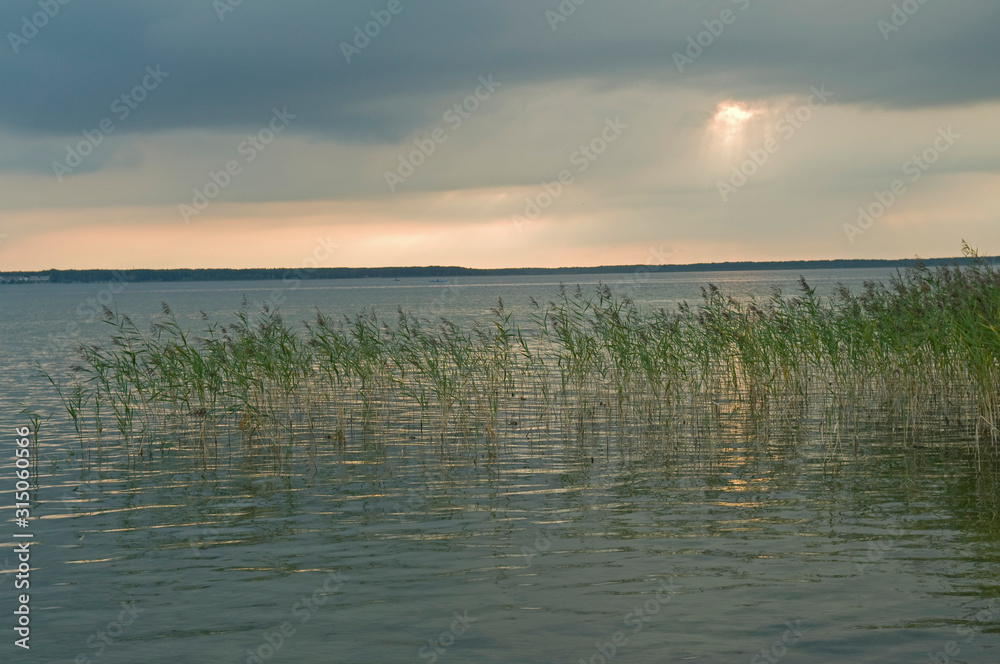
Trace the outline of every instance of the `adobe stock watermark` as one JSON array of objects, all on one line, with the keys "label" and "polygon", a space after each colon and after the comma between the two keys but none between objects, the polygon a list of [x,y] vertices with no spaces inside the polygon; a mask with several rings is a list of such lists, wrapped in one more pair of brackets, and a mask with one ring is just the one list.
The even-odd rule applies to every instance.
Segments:
[{"label": "adobe stock watermark", "polygon": [[410,177],[437,151],[438,146],[448,140],[449,134],[458,131],[463,125],[503,84],[494,80],[492,73],[478,78],[479,85],[475,88],[474,92],[455,104],[443,113],[442,120],[449,127],[438,126],[423,138],[418,138],[413,142],[416,148],[408,153],[401,153],[398,157],[398,165],[395,171],[385,171],[384,176],[390,191],[394,193],[398,185],[402,184]]},{"label": "adobe stock watermark", "polygon": [[885,42],[889,41],[891,35],[901,30],[909,21],[929,0],[904,0],[901,4],[892,4],[892,11],[888,19],[879,19],[876,24],[880,31]]},{"label": "adobe stock watermark", "polygon": [[[978,624],[971,626],[964,625],[956,628],[956,634],[963,639],[964,644],[970,644],[984,628],[991,625],[995,616],[1000,610],[1000,599],[993,598],[987,607],[976,613],[975,618]],[[942,650],[937,653],[927,652],[928,659],[934,664],[950,664],[961,654],[962,644],[954,640],[946,643]]]},{"label": "adobe stock watermark", "polygon": [[634,607],[634,609],[625,615],[622,621],[624,627],[629,629],[618,629],[613,633],[608,641],[598,641],[594,647],[595,652],[588,659],[578,658],[578,664],[608,664],[628,643],[631,637],[643,630],[680,589],[678,585],[672,579],[668,581],[660,581],[652,598]]},{"label": "adobe stock watermark", "polygon": [[454,618],[448,629],[443,631],[435,637],[428,640],[426,644],[417,649],[419,658],[432,664],[470,630],[472,623],[478,622],[478,619],[471,617],[467,609],[461,614],[457,611],[453,613]]},{"label": "adobe stock watermark", "polygon": [[56,17],[60,12],[62,7],[67,5],[73,0],[39,0],[37,4],[41,10],[22,17],[21,28],[17,33],[9,32],[7,36],[15,55],[19,53],[21,48],[26,45],[44,28],[49,24],[50,20]]},{"label": "adobe stock watermark", "polygon": [[[719,180],[716,185],[722,201],[726,202],[754,176],[781,148],[781,144],[775,138],[769,137],[760,148],[746,150],[748,158],[738,166],[733,166],[728,181]],[[784,118],[777,123],[774,128],[784,141],[791,140],[804,125],[814,117],[815,112],[822,108],[834,94],[826,89],[825,83],[817,87],[813,85],[810,89],[811,93],[806,102],[786,114]]]},{"label": "adobe stock watermark", "polygon": [[[870,540],[867,544],[867,551],[865,555],[865,561],[856,561],[854,564],[857,573],[862,575],[866,573],[869,565],[880,562],[885,558],[886,554],[894,548],[892,540],[880,539],[878,540]],[[906,534],[906,530],[902,527],[894,526],[883,531],[887,535],[894,538],[901,538]],[[889,517],[883,513],[880,508],[876,508],[877,518],[884,523]]]},{"label": "adobe stock watermark", "polygon": [[202,549],[222,542],[222,532],[215,528],[211,527],[200,527],[196,535],[188,538],[188,545],[193,550],[195,557],[200,557]]},{"label": "adobe stock watermark", "polygon": [[566,22],[577,10],[577,8],[585,4],[588,0],[561,0],[555,10],[550,9],[545,11],[545,17],[549,25],[552,32],[556,32],[560,24]]},{"label": "adobe stock watermark", "polygon": [[103,656],[108,648],[112,647],[125,634],[128,629],[144,611],[136,606],[134,602],[129,603],[121,602],[122,609],[115,620],[109,621],[105,627],[87,638],[86,646],[95,652],[79,654],[74,660],[74,664],[91,664]]},{"label": "adobe stock watermark", "polygon": [[185,223],[190,223],[192,218],[199,215],[232,183],[233,179],[242,173],[244,166],[253,162],[289,125],[297,116],[289,112],[286,105],[280,109],[276,107],[272,109],[272,116],[267,126],[255,133],[247,136],[237,147],[236,153],[244,158],[242,163],[236,159],[228,160],[223,168],[217,172],[209,170],[208,179],[203,186],[194,188],[190,205],[182,203],[177,207]]},{"label": "adobe stock watermark", "polygon": [[444,317],[447,311],[457,306],[458,298],[468,289],[468,285],[461,282],[458,277],[449,277],[446,284],[436,286],[437,290],[436,296],[432,302],[422,305],[412,312],[415,318],[432,322]]},{"label": "adobe stock watermark", "polygon": [[[38,343],[32,346],[31,356],[36,363],[45,359],[48,353],[57,348],[65,348],[78,345],[79,336],[82,324],[92,323],[100,317],[104,307],[113,308],[115,301],[115,296],[123,291],[128,283],[121,272],[113,272],[112,277],[94,296],[82,299],[73,311],[74,315],[63,325],[61,330],[48,333],[45,344]],[[33,373],[28,369],[33,365],[29,363],[24,365],[23,378],[36,378],[38,373]]]},{"label": "adobe stock watermark", "polygon": [[[297,620],[299,624],[304,624],[310,621],[315,614],[329,602],[331,596],[339,592],[348,578],[338,572],[332,572],[327,574],[322,585],[309,595],[305,595],[295,602],[291,609],[291,617]],[[271,629],[265,630],[262,640],[254,647],[248,648],[245,652],[245,664],[263,664],[274,657],[291,637],[298,631],[295,625],[290,619]]]},{"label": "adobe stock watermark", "polygon": [[242,5],[244,0],[213,0],[212,6],[215,10],[220,22],[224,22],[227,14],[236,11],[237,8]]},{"label": "adobe stock watermark", "polygon": [[647,256],[652,260],[648,263],[637,266],[633,272],[626,279],[624,285],[616,285],[615,295],[634,300],[638,289],[649,281],[652,275],[668,264],[668,259],[675,252],[661,244],[659,247],[649,247]]},{"label": "adobe stock watermark", "polygon": [[843,228],[849,241],[852,245],[857,237],[863,235],[897,203],[908,190],[907,182],[916,183],[961,137],[950,126],[946,129],[938,128],[938,134],[932,144],[918,155],[914,155],[901,166],[902,175],[908,177],[895,179],[886,190],[874,192],[874,201],[857,209],[858,217],[854,224],[844,223]]},{"label": "adobe stock watermark", "polygon": [[558,523],[550,526],[536,536],[532,546],[522,545],[520,548],[521,555],[524,559],[527,566],[531,567],[533,563],[532,560],[536,555],[549,552],[554,541],[554,533],[566,527],[569,524],[563,523]]},{"label": "adobe stock watermark", "polygon": [[381,35],[384,29],[388,28],[394,19],[405,10],[405,6],[401,0],[389,0],[385,8],[378,10],[371,10],[370,14],[373,20],[367,22],[362,25],[355,26],[353,33],[353,38],[352,42],[342,41],[339,45],[347,63],[351,64],[352,60],[371,44],[374,39]]},{"label": "adobe stock watermark", "polygon": [[[62,182],[65,176],[72,174],[95,149],[103,143],[105,137],[113,133],[118,127],[112,117],[105,117],[98,123],[95,129],[82,131],[84,139],[75,144],[67,144],[65,161],[54,161],[51,166],[58,181]],[[120,123],[125,121],[171,73],[161,71],[161,65],[145,67],[146,74],[131,90],[118,96],[110,105],[110,110]]]},{"label": "adobe stock watermark", "polygon": [[808,631],[801,629],[802,620],[795,620],[794,622],[790,621],[785,623],[788,628],[780,639],[775,640],[770,646],[761,650],[760,653],[751,658],[750,664],[775,664],[788,653],[789,648],[799,643]]},{"label": "adobe stock watermark", "polygon": [[605,125],[598,136],[582,145],[569,156],[570,165],[575,166],[576,175],[571,169],[564,169],[558,173],[556,179],[541,183],[542,190],[533,196],[524,198],[523,213],[511,215],[512,222],[518,234],[524,231],[524,227],[536,221],[575,181],[576,176],[584,173],[620,138],[629,125],[621,121],[620,116],[614,119],[606,118]]},{"label": "adobe stock watermark", "polygon": [[[97,493],[85,483],[81,483],[80,485],[71,490],[64,490],[59,498],[59,502],[71,505],[75,508],[77,503],[84,503],[81,509],[85,508],[87,503],[95,499]],[[74,515],[75,513],[71,508],[62,514],[67,515]]]},{"label": "adobe stock watermark", "polygon": [[[418,487],[410,487],[402,497],[399,502],[395,502],[390,506],[398,512],[405,515],[416,513],[421,516],[424,509],[431,504],[434,493],[430,485],[425,481]],[[441,473],[438,478],[443,479],[445,474]]]},{"label": "adobe stock watermark", "polygon": [[282,288],[272,289],[267,298],[262,301],[255,301],[253,305],[255,309],[260,310],[267,309],[272,311],[279,308],[287,299],[286,292],[293,292],[299,289],[303,281],[308,279],[314,271],[331,259],[335,251],[340,245],[327,236],[326,238],[318,238],[312,252],[303,259],[298,267],[286,271],[281,277]]},{"label": "adobe stock watermark", "polygon": [[[716,18],[703,21],[705,30],[687,38],[687,45],[683,52],[675,51],[672,57],[678,72],[683,73],[685,67],[691,65],[722,36],[727,27],[735,23],[739,16],[731,9],[727,8],[722,10]],[[751,5],[751,0],[732,0],[733,4],[741,11],[746,11]]]}]

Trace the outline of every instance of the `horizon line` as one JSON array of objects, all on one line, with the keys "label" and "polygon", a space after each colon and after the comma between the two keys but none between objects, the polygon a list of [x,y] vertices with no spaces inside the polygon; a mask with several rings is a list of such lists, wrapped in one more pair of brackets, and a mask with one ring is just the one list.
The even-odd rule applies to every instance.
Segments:
[{"label": "horizon line", "polygon": [[[590,271],[631,270],[646,269],[668,271],[672,270],[711,271],[704,268],[719,268],[775,266],[790,266],[827,265],[841,263],[849,263],[871,265],[883,264],[887,266],[954,261],[964,263],[979,260],[994,262],[1000,261],[1000,256],[945,256],[929,258],[914,257],[908,258],[855,258],[776,260],[758,261],[752,260],[690,263],[618,264],[587,266],[569,266],[547,267],[528,266],[518,267],[492,267],[482,268],[453,265],[369,266],[265,267],[179,267],[157,268],[138,267],[122,268],[50,268],[38,270],[0,270],[0,275],[17,276],[108,272],[126,274],[132,272],[158,273],[206,271],[228,273],[251,272],[296,272],[308,277],[313,273],[340,271],[360,272],[367,271],[413,271],[442,270],[487,273],[516,272],[562,272],[576,270]],[[414,276],[429,276],[422,274]]]}]

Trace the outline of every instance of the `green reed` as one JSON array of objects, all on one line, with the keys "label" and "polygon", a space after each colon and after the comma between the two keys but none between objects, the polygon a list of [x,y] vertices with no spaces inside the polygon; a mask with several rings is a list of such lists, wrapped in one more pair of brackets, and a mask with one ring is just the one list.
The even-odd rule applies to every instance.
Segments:
[{"label": "green reed", "polygon": [[217,454],[221,438],[278,455],[289,455],[301,439],[314,455],[318,440],[343,445],[359,433],[401,431],[410,421],[420,435],[428,423],[436,441],[479,441],[490,459],[509,428],[546,426],[553,414],[580,436],[592,425],[665,437],[682,425],[709,431],[725,418],[740,417],[765,434],[778,421],[803,420],[839,436],[865,427],[898,430],[910,436],[928,427],[968,432],[976,444],[996,447],[1000,430],[1000,273],[965,247],[972,262],[963,268],[913,266],[883,284],[868,282],[859,293],[839,286],[830,297],[821,297],[802,279],[794,296],[775,290],[769,298],[735,299],[709,284],[696,304],[684,303],[672,311],[646,312],[602,285],[592,293],[560,287],[559,296],[543,306],[534,300],[524,329],[501,300],[489,313],[489,322],[465,329],[448,320],[429,321],[400,310],[392,324],[367,311],[341,321],[322,315],[298,329],[268,309],[252,313],[244,306],[227,325],[203,319],[203,328],[196,336],[165,306],[147,333],[139,330],[129,317],[106,310],[103,317],[111,329],[109,345],[81,347],[79,362],[65,378],[48,374],[83,445],[92,429],[99,446],[106,419],[112,423],[129,458],[145,458],[156,447],[186,446],[207,457]]}]

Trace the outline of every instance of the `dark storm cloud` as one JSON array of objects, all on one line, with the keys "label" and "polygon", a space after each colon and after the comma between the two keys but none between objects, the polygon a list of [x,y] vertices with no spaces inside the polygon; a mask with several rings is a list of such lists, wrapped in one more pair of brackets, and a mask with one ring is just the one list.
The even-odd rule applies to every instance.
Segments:
[{"label": "dark storm cloud", "polygon": [[[372,10],[385,17],[390,0],[360,2],[233,0],[93,0],[41,0],[53,15],[27,40],[23,19],[41,11],[39,1],[17,0],[0,6],[0,29],[5,36],[0,48],[0,125],[23,136],[77,133],[112,115],[113,104],[143,81],[148,67],[160,67],[169,75],[117,129],[123,133],[188,128],[213,129],[255,127],[276,106],[286,106],[299,116],[293,131],[319,132],[342,141],[393,142],[440,113],[443,98],[466,92],[479,75],[494,73],[511,85],[589,79],[602,86],[676,85],[747,97],[800,92],[822,82],[837,91],[837,103],[914,107],[972,103],[996,98],[1000,92],[999,6],[995,3],[948,0],[907,0],[913,12],[891,25],[894,1],[732,0],[685,2],[562,0],[566,21],[556,21],[560,0],[518,0],[502,2],[399,0],[398,13],[348,64],[341,43],[355,41],[355,28],[373,20]],[[726,9],[734,19],[681,73],[673,58]],[[235,5],[220,15],[222,2]]]}]

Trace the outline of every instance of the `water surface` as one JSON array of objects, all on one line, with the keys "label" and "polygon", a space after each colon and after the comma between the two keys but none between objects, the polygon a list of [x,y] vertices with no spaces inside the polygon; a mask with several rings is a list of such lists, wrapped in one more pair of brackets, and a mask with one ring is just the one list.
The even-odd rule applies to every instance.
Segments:
[{"label": "water surface", "polygon": [[[287,460],[236,453],[207,468],[179,453],[131,468],[116,463],[82,464],[72,427],[59,414],[41,427],[39,481],[32,521],[32,652],[0,645],[3,661],[156,662],[750,662],[760,654],[786,662],[929,661],[996,662],[1000,657],[996,467],[972,454],[959,434],[947,430],[903,442],[888,431],[868,431],[840,447],[808,426],[764,432],[737,425],[663,438],[580,436],[570,427],[507,424],[500,435],[501,454],[490,460],[476,446],[446,445],[418,431],[352,432],[343,448],[321,442],[315,460],[300,451]],[[529,295],[545,301],[558,295],[557,278],[475,278],[433,286],[423,279],[308,282],[296,287],[271,283],[131,284],[103,295],[106,284],[0,287],[0,403],[7,432],[28,422],[21,408],[55,413],[59,400],[30,371],[30,361],[71,362],[73,344],[99,342],[107,333],[87,299],[105,300],[143,325],[166,303],[197,328],[202,310],[214,319],[236,309],[242,299],[278,305],[287,321],[312,318],[317,307],[327,314],[352,314],[367,306],[389,319],[397,307],[471,323],[501,296],[516,315],[527,313]],[[773,283],[794,291],[798,272],[564,277],[570,288],[607,282],[648,308],[697,300],[700,287],[710,281],[739,296],[767,296]],[[805,274],[824,293],[841,280],[853,287],[882,273],[843,269]],[[0,557],[13,569],[10,538],[4,537]],[[14,610],[10,591],[2,593],[3,611]]]}]

